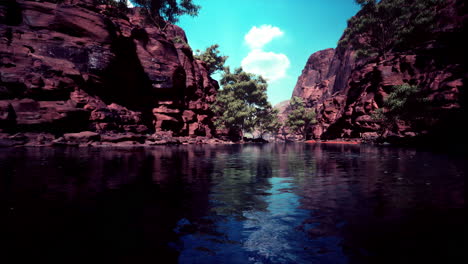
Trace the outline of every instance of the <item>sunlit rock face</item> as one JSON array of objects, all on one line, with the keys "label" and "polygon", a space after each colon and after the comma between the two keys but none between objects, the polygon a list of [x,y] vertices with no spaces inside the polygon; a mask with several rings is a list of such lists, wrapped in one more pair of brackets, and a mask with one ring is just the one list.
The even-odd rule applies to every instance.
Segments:
[{"label": "sunlit rock face", "polygon": [[27,131],[77,132],[81,131],[150,133],[167,130],[181,136],[212,136],[214,129],[209,105],[214,101],[218,85],[209,75],[202,62],[195,60],[183,29],[170,24],[164,31],[146,23],[137,8],[130,9],[129,14],[121,15],[106,7],[93,5],[91,0],[53,1],[22,1],[18,0],[0,3],[0,122],[0,129],[8,132]]},{"label": "sunlit rock face", "polygon": [[[463,1],[451,0],[445,2],[440,6],[437,17],[437,22],[430,39],[403,51],[392,51],[385,57],[375,57],[358,60],[353,49],[339,45],[335,50],[331,49],[319,51],[311,55],[295,87],[293,95],[303,97],[309,106],[314,108],[317,113],[317,124],[311,128],[310,134],[315,138],[327,139],[348,137],[370,139],[380,136],[391,138],[406,138],[431,134],[441,136],[457,133],[457,123],[462,122],[466,103],[467,65],[466,48],[468,44],[466,40],[468,19],[467,4]],[[382,132],[381,122],[372,117],[376,110],[383,107],[384,100],[391,91],[394,85],[400,85],[405,83],[419,86],[432,108],[434,114],[431,124],[426,124],[416,127],[401,122],[391,129]]]},{"label": "sunlit rock face", "polygon": [[325,97],[330,96],[330,91],[329,86],[332,87],[334,82],[334,72],[330,72],[331,65],[335,54],[335,49],[325,49],[327,50],[322,50],[315,53],[310,56],[302,73],[297,82],[292,95],[307,99],[308,102],[313,104],[320,101]]}]

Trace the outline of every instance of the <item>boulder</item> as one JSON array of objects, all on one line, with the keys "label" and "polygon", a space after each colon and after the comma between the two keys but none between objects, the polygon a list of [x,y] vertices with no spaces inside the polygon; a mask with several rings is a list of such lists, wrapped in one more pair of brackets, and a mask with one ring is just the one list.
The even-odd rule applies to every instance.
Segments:
[{"label": "boulder", "polygon": [[103,142],[114,142],[112,143],[119,142],[130,141],[142,143],[145,142],[146,138],[147,137],[143,135],[139,135],[131,133],[126,133],[124,134],[102,134],[100,140]]}]

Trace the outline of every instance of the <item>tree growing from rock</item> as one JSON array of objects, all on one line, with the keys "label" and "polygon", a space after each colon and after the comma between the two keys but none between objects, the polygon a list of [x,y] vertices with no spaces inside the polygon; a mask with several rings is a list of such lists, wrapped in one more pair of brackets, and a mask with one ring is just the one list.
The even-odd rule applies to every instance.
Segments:
[{"label": "tree growing from rock", "polygon": [[[126,15],[128,11],[128,1],[126,0],[95,0],[95,3],[100,4],[102,4],[106,6],[106,10],[104,10],[104,14],[108,16],[113,17],[126,18]],[[57,0],[57,4],[63,2],[63,0]]]},{"label": "tree growing from rock", "polygon": [[217,99],[211,108],[215,115],[215,125],[221,129],[228,129],[233,134],[240,134],[242,139],[244,132],[250,132],[259,127],[270,129],[266,124],[266,120],[270,120],[274,119],[270,115],[274,114],[271,104],[268,102],[266,93],[267,87],[267,83],[265,79],[260,76],[248,73],[242,70],[242,68],[238,68],[231,72],[230,68],[226,67],[220,81],[222,87],[217,94]]},{"label": "tree growing from rock", "polygon": [[146,14],[155,25],[161,28],[163,28],[169,23],[173,24],[178,22],[180,16],[184,15],[197,16],[201,7],[198,5],[194,4],[192,0],[133,0],[131,1],[144,8]]},{"label": "tree growing from rock", "polygon": [[225,62],[228,58],[228,56],[221,56],[220,54],[219,47],[218,43],[210,46],[203,51],[197,50],[195,56],[196,59],[204,61],[206,63],[208,71],[210,75],[216,72],[221,71],[223,70]]},{"label": "tree growing from rock", "polygon": [[300,133],[305,140],[307,137],[307,132],[310,126],[316,122],[315,117],[315,111],[311,109],[306,108],[303,98],[294,96],[290,101],[290,111],[287,118],[286,122],[286,126],[290,127],[290,130],[296,133]]},{"label": "tree growing from rock", "polygon": [[357,52],[357,56],[364,57],[376,55],[383,56],[385,60],[387,52],[394,48],[401,48],[410,45],[412,42],[424,39],[433,25],[437,7],[441,0],[388,0],[384,1],[370,0],[354,0],[362,6],[362,10],[355,16],[348,20],[348,26],[343,35],[339,43],[342,45],[351,45]]},{"label": "tree growing from rock", "polygon": [[427,117],[430,110],[427,103],[427,99],[421,96],[420,89],[417,85],[402,84],[404,85],[399,85],[393,86],[392,90],[384,101],[383,108],[377,109],[373,116],[374,119],[382,121],[383,129],[391,129],[395,127],[398,121],[405,121],[411,125],[415,122],[420,121]]}]

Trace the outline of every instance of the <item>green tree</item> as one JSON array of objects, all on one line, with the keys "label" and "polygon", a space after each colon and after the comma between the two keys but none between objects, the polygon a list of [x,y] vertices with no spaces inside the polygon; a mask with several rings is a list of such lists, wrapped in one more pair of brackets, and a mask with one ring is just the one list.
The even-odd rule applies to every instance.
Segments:
[{"label": "green tree", "polygon": [[206,50],[202,52],[199,50],[196,51],[195,58],[203,61],[206,63],[208,71],[210,75],[218,71],[224,70],[223,69],[225,62],[228,58],[228,56],[222,56],[220,55],[220,51],[218,50],[219,46],[218,44],[214,44],[205,49]]},{"label": "green tree", "polygon": [[394,48],[408,46],[411,42],[424,39],[424,35],[429,34],[430,30],[433,26],[437,7],[441,0],[388,0],[384,1],[370,0],[356,0],[356,2],[362,6],[362,10],[355,16],[348,20],[348,26],[343,35],[339,43],[342,45],[351,45],[357,52],[358,56],[367,56],[376,55],[383,56],[385,60],[387,52]]},{"label": "green tree", "polygon": [[211,108],[215,115],[215,125],[219,128],[227,128],[230,132],[239,133],[242,138],[244,132],[251,132],[256,128],[259,123],[258,117],[268,109],[272,108],[270,104],[267,100],[266,89],[267,91],[267,84],[266,80],[259,76],[245,72],[240,68],[235,69],[232,73],[228,67],[226,67],[220,81],[222,86],[217,95],[217,99]]},{"label": "green tree", "polygon": [[290,109],[291,109],[289,113],[286,121],[286,125],[294,132],[302,134],[303,138],[306,139],[307,137],[307,132],[310,126],[311,125],[316,122],[315,117],[315,111],[311,109],[306,108],[303,99],[295,96],[290,101]]},{"label": "green tree", "polygon": [[173,24],[178,22],[180,16],[184,15],[197,16],[199,11],[201,7],[199,5],[195,5],[192,0],[133,0],[131,1],[142,7],[145,11],[146,15],[152,20],[154,24],[161,28],[163,28],[169,23]]},{"label": "green tree", "polygon": [[260,133],[260,138],[264,138],[263,137],[266,133],[270,133],[274,136],[276,137],[282,125],[278,118],[278,110],[269,106],[267,106],[267,107],[258,111],[257,115],[257,119],[256,128]]},{"label": "green tree", "polygon": [[279,133],[283,136],[283,140],[286,141],[287,139],[287,137],[289,133],[288,132],[290,131],[288,131],[286,122],[282,123],[281,124],[281,125]]},{"label": "green tree", "polygon": [[[96,0],[96,2],[94,3],[106,5],[106,10],[104,10],[104,14],[105,14],[112,17],[126,18],[126,15],[128,11],[128,1],[126,0]],[[63,2],[63,0],[59,0],[56,2]]]},{"label": "green tree", "polygon": [[420,92],[421,91],[419,87],[415,85],[404,84],[393,86],[392,90],[384,101],[383,108],[377,109],[373,116],[374,119],[382,121],[384,129],[393,128],[399,120],[407,122],[410,124],[416,122],[425,118],[430,110],[427,103],[427,99],[422,96]]}]

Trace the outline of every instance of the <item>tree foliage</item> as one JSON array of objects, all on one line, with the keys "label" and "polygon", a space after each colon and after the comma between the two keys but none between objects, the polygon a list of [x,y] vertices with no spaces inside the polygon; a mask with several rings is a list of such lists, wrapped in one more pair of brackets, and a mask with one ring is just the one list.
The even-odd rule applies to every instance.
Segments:
[{"label": "tree foliage", "polygon": [[362,6],[362,10],[355,16],[348,20],[348,26],[339,44],[344,45],[350,45],[357,50],[357,56],[364,56],[378,55],[386,57],[386,53],[394,48],[402,48],[411,44],[412,42],[424,39],[424,35],[428,35],[433,25],[437,7],[442,0],[387,0],[383,1],[369,0],[356,0],[356,2]]},{"label": "tree foliage", "polygon": [[269,106],[259,111],[257,115],[257,121],[256,128],[260,133],[260,137],[263,138],[264,134],[269,133],[276,135],[279,131],[279,130],[282,126],[282,125],[278,118],[278,110]]},{"label": "tree foliage", "polygon": [[301,133],[305,140],[307,135],[307,131],[310,126],[311,125],[316,122],[315,117],[315,111],[311,109],[306,108],[303,98],[294,96],[290,101],[290,109],[291,109],[289,113],[286,121],[286,125],[293,131],[297,133]]},{"label": "tree foliage", "polygon": [[225,62],[228,58],[228,56],[222,56],[220,55],[220,51],[218,50],[219,46],[218,44],[214,44],[205,49],[206,50],[202,52],[199,50],[196,51],[195,58],[203,61],[206,63],[208,72],[210,75],[218,71],[223,71]]},{"label": "tree foliage", "polygon": [[220,81],[222,86],[217,95],[217,99],[211,108],[215,115],[215,125],[219,128],[225,128],[231,131],[238,131],[242,134],[245,132],[250,132],[259,127],[263,129],[270,129],[270,126],[266,124],[269,120],[275,119],[270,116],[276,114],[271,105],[267,100],[267,84],[266,80],[259,76],[245,72],[240,68],[235,69],[233,73],[227,66]]},{"label": "tree foliage", "polygon": [[168,22],[173,24],[178,22],[180,16],[184,15],[197,16],[201,6],[194,4],[192,0],[132,0],[133,2],[142,7],[143,7],[147,14],[153,21],[156,25],[160,27],[164,27]]},{"label": "tree foliage", "polygon": [[[98,5],[99,4],[102,4],[113,7],[117,8],[126,9],[128,6],[127,2],[129,1],[127,0],[97,0]],[[62,1],[64,0],[57,0],[57,2]]]},{"label": "tree foliage", "polygon": [[414,85],[405,84],[394,86],[388,97],[385,98],[383,108],[379,108],[374,115],[374,119],[383,121],[383,128],[391,128],[396,125],[398,120],[405,121],[411,124],[413,122],[423,119],[427,114],[428,108],[427,99],[421,95],[419,86]]},{"label": "tree foliage", "polygon": [[[96,3],[106,5],[106,10],[104,10],[104,14],[105,14],[112,17],[125,18],[128,11],[128,1],[126,0],[96,0]],[[60,0],[58,1],[62,1],[64,0]]]}]

